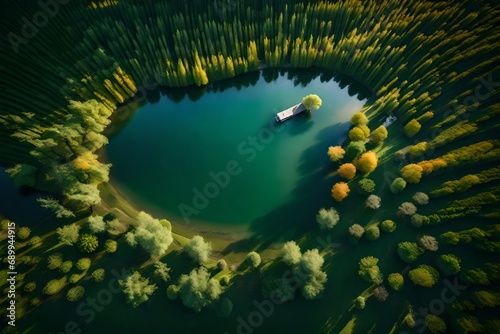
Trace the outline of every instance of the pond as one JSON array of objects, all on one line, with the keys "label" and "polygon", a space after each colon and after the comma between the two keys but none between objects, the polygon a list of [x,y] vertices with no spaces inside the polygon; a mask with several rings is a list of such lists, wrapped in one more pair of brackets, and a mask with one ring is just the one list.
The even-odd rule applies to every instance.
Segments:
[{"label": "pond", "polygon": [[[276,224],[276,220],[287,221],[289,225],[301,227],[312,211],[316,211],[327,196],[319,183],[326,175],[320,171],[330,162],[326,153],[329,145],[338,145],[343,141],[348,130],[350,117],[363,106],[364,101],[357,98],[351,88],[341,88],[331,75],[311,76],[311,72],[301,71],[288,72],[268,71],[250,77],[242,76],[216,86],[186,90],[187,98],[174,94],[159,97],[139,108],[125,125],[111,137],[106,149],[106,159],[112,164],[111,179],[125,195],[145,210],[178,223],[207,225],[224,229],[233,226],[244,226],[256,231],[269,224]],[[296,104],[307,94],[318,94],[322,100],[321,109],[312,111],[312,115],[300,114],[281,124],[274,120],[276,113]]]}]

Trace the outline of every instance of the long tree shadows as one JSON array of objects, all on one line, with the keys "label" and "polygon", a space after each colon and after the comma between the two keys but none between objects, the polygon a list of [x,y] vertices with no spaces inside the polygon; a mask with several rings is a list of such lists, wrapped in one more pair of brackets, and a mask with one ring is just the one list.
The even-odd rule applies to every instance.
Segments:
[{"label": "long tree shadows", "polygon": [[332,204],[329,194],[333,182],[325,177],[331,172],[330,161],[326,153],[329,146],[339,144],[349,127],[347,123],[339,123],[326,128],[318,133],[316,144],[310,147],[302,153],[299,164],[297,168],[302,177],[290,195],[290,200],[250,223],[250,231],[254,233],[251,238],[229,245],[224,252],[240,250],[247,246],[260,250],[267,248],[275,241],[292,239],[316,227],[315,216],[320,207]]}]

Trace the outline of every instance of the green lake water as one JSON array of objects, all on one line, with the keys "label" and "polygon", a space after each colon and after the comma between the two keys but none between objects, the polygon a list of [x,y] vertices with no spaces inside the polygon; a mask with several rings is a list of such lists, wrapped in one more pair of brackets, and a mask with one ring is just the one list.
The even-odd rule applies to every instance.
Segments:
[{"label": "green lake water", "polygon": [[[276,224],[276,220],[287,221],[290,225],[301,226],[311,210],[316,212],[319,199],[324,197],[324,191],[315,179],[327,176],[321,170],[328,165],[327,146],[340,144],[348,131],[350,116],[364,105],[364,101],[360,100],[346,87],[342,88],[329,77],[302,77],[308,72],[280,73],[276,71],[255,77],[248,87],[236,87],[248,78],[237,78],[224,84],[230,88],[211,87],[202,95],[195,92],[181,100],[163,96],[158,101],[142,106],[118,133],[112,136],[106,150],[107,159],[112,163],[111,180],[118,185],[125,195],[141,205],[143,209],[178,223],[210,225],[221,229],[238,226],[249,226],[252,231],[258,231],[263,225]],[[300,102],[303,96],[312,93],[319,95],[323,102],[321,109],[312,112],[312,118],[303,113],[279,125],[274,119],[276,113]]]}]

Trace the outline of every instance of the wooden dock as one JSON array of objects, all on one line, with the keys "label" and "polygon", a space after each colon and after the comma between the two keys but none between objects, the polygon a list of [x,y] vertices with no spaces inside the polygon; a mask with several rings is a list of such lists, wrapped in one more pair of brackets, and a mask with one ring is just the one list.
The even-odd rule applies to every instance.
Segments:
[{"label": "wooden dock", "polygon": [[293,117],[294,116],[299,114],[306,110],[305,106],[301,103],[298,104],[293,106],[289,108],[278,113],[277,114],[275,118],[276,121],[283,122]]}]

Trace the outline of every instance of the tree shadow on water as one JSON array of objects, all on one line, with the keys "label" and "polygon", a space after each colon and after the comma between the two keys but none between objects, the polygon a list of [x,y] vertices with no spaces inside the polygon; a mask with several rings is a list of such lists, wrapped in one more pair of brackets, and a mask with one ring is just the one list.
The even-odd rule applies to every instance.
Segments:
[{"label": "tree shadow on water", "polygon": [[304,151],[301,156],[298,168],[301,178],[290,195],[290,200],[251,222],[249,230],[253,233],[252,237],[229,245],[223,252],[242,251],[250,249],[262,250],[267,248],[274,242],[291,240],[317,227],[315,217],[319,208],[333,205],[330,195],[330,190],[334,182],[326,177],[332,170],[332,166],[326,153],[329,146],[338,144],[343,138],[349,126],[347,123],[339,123],[323,129],[317,136],[315,144]]},{"label": "tree shadow on water", "polygon": [[314,123],[312,117],[306,112],[302,112],[286,122],[288,122],[288,124],[286,124],[289,133],[294,136],[302,134],[310,130]]}]

